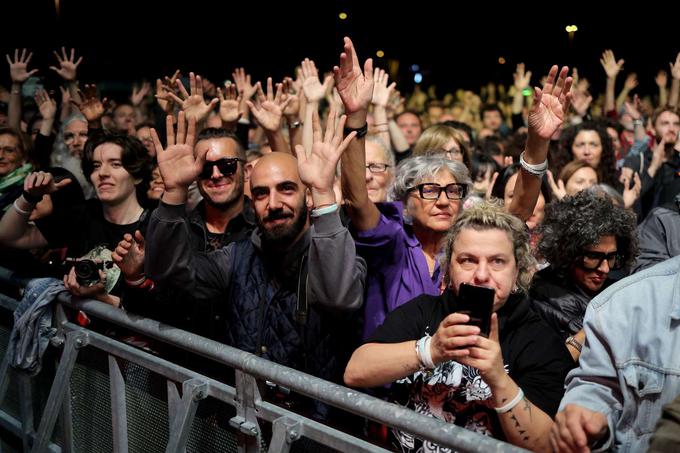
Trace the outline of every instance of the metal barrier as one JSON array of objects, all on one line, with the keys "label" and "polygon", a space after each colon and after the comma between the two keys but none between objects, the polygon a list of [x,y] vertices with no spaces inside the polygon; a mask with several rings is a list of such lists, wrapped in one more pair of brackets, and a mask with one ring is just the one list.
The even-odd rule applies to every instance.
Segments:
[{"label": "metal barrier", "polygon": [[[512,452],[525,451],[511,445],[426,416],[357,391],[334,384],[197,335],[116,309],[93,300],[71,301],[64,295],[54,309],[58,332],[51,344],[62,351],[46,401],[41,403],[33,400],[31,378],[10,369],[6,354],[0,367],[0,427],[19,438],[24,452],[137,451],[164,451],[169,452],[230,450],[247,453],[266,450],[270,452],[318,451],[385,452],[383,448],[264,400],[260,396],[256,379],[271,381],[326,404],[409,433],[417,437],[457,451],[482,452]],[[228,366],[235,370],[235,385],[231,386],[125,343],[69,322],[65,317],[62,305],[81,310],[93,317]],[[163,399],[143,393],[129,378],[130,370],[141,370],[166,382],[153,387],[164,392]],[[226,424],[214,418],[207,420],[197,417],[199,406],[208,399],[233,408]],[[106,355],[105,371],[79,364],[79,359],[87,350]],[[19,414],[14,416],[8,408],[6,395],[18,390]],[[151,413],[153,406],[157,412],[167,414],[166,424],[155,424]],[[0,308],[13,310],[15,303],[3,295],[0,299]],[[196,440],[200,436],[207,438],[223,436],[206,446]],[[108,398],[98,394],[107,392],[101,383],[108,379]],[[33,427],[39,412],[40,416],[37,430]],[[89,401],[91,389],[99,389]],[[11,377],[17,382],[10,388]],[[90,384],[98,379],[99,387]],[[54,430],[59,419],[61,428]]]}]

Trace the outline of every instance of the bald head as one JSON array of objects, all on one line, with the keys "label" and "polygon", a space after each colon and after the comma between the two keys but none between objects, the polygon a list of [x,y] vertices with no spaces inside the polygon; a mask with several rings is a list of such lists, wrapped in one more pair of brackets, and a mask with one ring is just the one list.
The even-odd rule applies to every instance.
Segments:
[{"label": "bald head", "polygon": [[293,181],[298,185],[302,185],[298,172],[297,159],[290,154],[277,152],[273,152],[265,155],[258,160],[257,165],[253,168],[250,179],[251,186],[251,190],[264,180],[270,180],[274,179],[280,181],[288,180]]}]

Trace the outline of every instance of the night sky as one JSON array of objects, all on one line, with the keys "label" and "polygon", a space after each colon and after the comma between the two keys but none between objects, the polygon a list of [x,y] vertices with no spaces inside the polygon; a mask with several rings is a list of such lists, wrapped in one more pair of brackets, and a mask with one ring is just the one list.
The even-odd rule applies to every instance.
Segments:
[{"label": "night sky", "polygon": [[[523,60],[534,73],[533,83],[554,63],[577,66],[581,74],[590,80],[596,93],[603,90],[605,77],[598,61],[604,48],[612,48],[617,58],[625,58],[624,73],[637,71],[643,94],[656,90],[653,77],[660,68],[668,70],[668,64],[680,50],[678,15],[670,10],[621,8],[622,2],[588,2],[588,8],[573,2],[560,10],[557,2],[544,2],[533,7],[524,2],[510,2],[503,8],[484,2],[414,2],[421,8],[393,7],[397,2],[279,2],[272,4],[257,1],[233,2],[189,1],[182,8],[170,7],[170,2],[146,1],[60,1],[61,11],[57,17],[53,1],[4,1],[4,23],[0,29],[0,52],[4,54],[18,46],[30,47],[35,52],[32,67],[38,67],[48,86],[60,83],[48,66],[56,63],[50,51],[60,45],[74,46],[85,59],[78,76],[82,82],[89,82],[120,81],[120,87],[142,78],[153,79],[179,68],[187,74],[190,69],[215,81],[227,79],[234,67],[243,65],[258,81],[270,75],[277,79],[292,74],[294,66],[306,56],[314,59],[321,70],[329,70],[338,60],[344,35],[352,36],[362,61],[371,55],[379,66],[387,68],[389,59],[399,63],[399,89],[409,92],[413,86],[412,64],[419,64],[425,86],[436,84],[440,98],[448,89],[461,87],[474,89],[491,80],[511,82],[515,64]],[[579,26],[572,41],[564,27],[571,24]],[[0,75],[0,82],[7,85],[9,78],[7,65]],[[385,51],[385,58],[375,58],[378,49]],[[348,19],[342,22],[337,15],[346,11]],[[499,57],[505,57],[506,65],[498,64]]]}]

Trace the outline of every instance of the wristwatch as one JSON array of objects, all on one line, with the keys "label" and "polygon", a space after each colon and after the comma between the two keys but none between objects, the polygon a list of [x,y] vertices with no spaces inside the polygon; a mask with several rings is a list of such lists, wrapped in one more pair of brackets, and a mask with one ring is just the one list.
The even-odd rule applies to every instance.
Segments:
[{"label": "wristwatch", "polygon": [[367,134],[368,130],[368,125],[366,122],[362,127],[358,128],[353,128],[345,127],[343,131],[345,137],[351,133],[356,131],[356,138],[361,138],[363,137]]},{"label": "wristwatch", "polygon": [[571,345],[573,347],[580,353],[582,350],[582,344],[577,341],[573,335],[572,335],[567,338],[565,342],[567,345]]}]

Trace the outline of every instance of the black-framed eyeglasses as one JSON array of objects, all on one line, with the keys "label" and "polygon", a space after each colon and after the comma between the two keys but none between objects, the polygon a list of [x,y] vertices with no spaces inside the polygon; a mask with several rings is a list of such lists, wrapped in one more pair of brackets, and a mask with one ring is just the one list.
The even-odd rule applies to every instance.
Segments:
[{"label": "black-framed eyeglasses", "polygon": [[387,169],[391,167],[391,165],[382,163],[371,163],[366,165],[366,167],[370,172],[375,174],[379,173],[383,173],[388,170]]},{"label": "black-framed eyeglasses", "polygon": [[203,168],[198,178],[205,179],[210,179],[213,174],[213,169],[216,165],[221,174],[224,176],[229,176],[235,174],[238,166],[238,162],[244,162],[244,160],[239,158],[224,158],[214,161],[206,161],[203,166]]},{"label": "black-framed eyeglasses", "polygon": [[408,189],[409,192],[417,190],[419,193],[421,198],[428,200],[438,200],[442,192],[444,192],[449,200],[459,200],[465,197],[467,190],[466,184],[452,183],[442,187],[438,184],[434,183],[423,183]]},{"label": "black-framed eyeglasses", "polygon": [[591,270],[595,270],[599,268],[604,260],[606,260],[610,269],[615,270],[621,268],[623,263],[623,257],[616,251],[606,254],[603,252],[587,251],[583,253],[580,259],[580,264],[584,269]]}]

